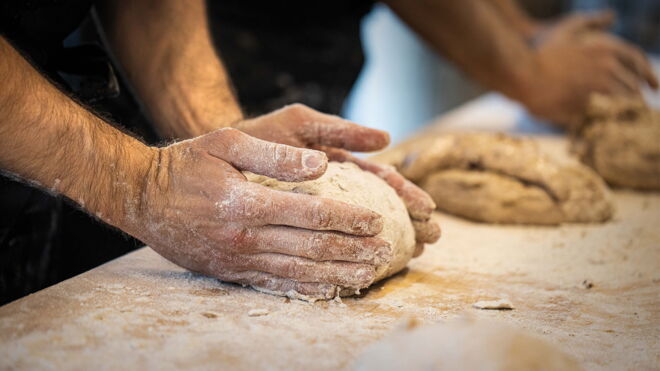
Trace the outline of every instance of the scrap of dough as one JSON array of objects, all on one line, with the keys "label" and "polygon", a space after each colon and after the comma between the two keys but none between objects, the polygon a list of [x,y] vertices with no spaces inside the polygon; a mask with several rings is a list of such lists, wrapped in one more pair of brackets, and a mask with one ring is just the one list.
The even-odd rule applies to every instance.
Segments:
[{"label": "scrap of dough", "polygon": [[418,142],[405,143],[405,149],[395,149],[389,154],[379,155],[375,159],[395,166],[405,176],[425,189],[433,198],[439,209],[477,221],[499,223],[554,225],[566,222],[603,222],[611,217],[613,209],[608,189],[601,179],[590,169],[568,158],[560,160],[544,154],[533,140],[489,133],[452,133],[423,138]]},{"label": "scrap of dough", "polygon": [[500,300],[480,301],[476,302],[471,305],[476,309],[493,310],[510,310],[515,309],[509,300],[503,299],[498,299]]},{"label": "scrap of dough", "polygon": [[403,329],[370,346],[358,359],[354,368],[360,371],[370,371],[405,370],[418,371],[441,370],[445,371],[462,370],[505,370],[510,371],[533,370],[562,370],[569,371],[582,369],[574,359],[551,345],[537,338],[495,322],[463,319],[446,324],[439,324]]},{"label": "scrap of dough", "polygon": [[[392,250],[392,259],[387,263],[377,267],[376,272],[375,282],[396,273],[404,268],[413,255],[415,248],[415,239],[414,230],[405,205],[393,189],[384,181],[376,175],[362,170],[354,164],[346,163],[330,162],[324,175],[318,179],[299,183],[285,182],[266,177],[244,172],[248,180],[278,190],[307,194],[345,202],[354,205],[365,207],[380,214],[383,220],[383,230],[376,236],[390,243]],[[256,287],[260,291],[292,298],[310,301],[321,299],[332,299],[332,297],[316,297],[308,295],[301,295],[296,292],[276,292]],[[342,296],[351,296],[364,287],[339,287],[336,292]]]},{"label": "scrap of dough", "polygon": [[590,101],[586,121],[573,138],[572,148],[584,163],[596,170],[612,186],[645,190],[660,190],[660,111],[656,111],[650,108],[640,99],[594,95]]},{"label": "scrap of dough", "polygon": [[269,314],[270,313],[268,309],[262,308],[258,308],[260,309],[252,309],[247,312],[248,316],[253,317],[264,316]]}]

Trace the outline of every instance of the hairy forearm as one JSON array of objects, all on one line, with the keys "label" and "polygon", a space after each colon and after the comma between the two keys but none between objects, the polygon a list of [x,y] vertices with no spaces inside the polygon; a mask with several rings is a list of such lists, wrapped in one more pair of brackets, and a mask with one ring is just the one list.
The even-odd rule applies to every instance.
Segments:
[{"label": "hairy forearm", "polygon": [[4,39],[0,36],[0,81],[4,81],[0,89],[0,168],[57,193],[63,194],[79,204],[87,210],[115,226],[122,226],[134,208],[140,196],[142,174],[146,173],[156,150],[152,149],[109,125],[61,92],[42,76]]},{"label": "hairy forearm", "polygon": [[122,2],[108,0],[98,5],[98,14],[108,43],[131,85],[146,108],[159,132],[166,138],[189,138],[226,126],[241,119],[243,114],[233,93],[230,80],[213,46],[209,32],[204,0],[181,1],[177,0],[145,0]]},{"label": "hairy forearm", "polygon": [[388,5],[405,21],[440,52],[453,62],[462,70],[477,81],[489,88],[495,89],[515,99],[520,99],[523,93],[523,84],[528,81],[535,62],[533,53],[521,35],[511,29],[489,2],[478,0],[444,1],[440,0],[420,0],[416,1],[396,0],[388,0]]}]

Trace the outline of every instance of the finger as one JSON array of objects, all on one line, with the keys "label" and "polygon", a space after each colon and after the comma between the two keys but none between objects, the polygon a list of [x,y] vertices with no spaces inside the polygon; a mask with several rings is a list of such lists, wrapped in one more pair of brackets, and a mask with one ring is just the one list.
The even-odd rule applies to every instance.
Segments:
[{"label": "finger", "polygon": [[329,300],[335,297],[338,291],[336,285],[325,283],[299,282],[294,280],[280,277],[265,272],[253,271],[245,271],[241,272],[225,272],[218,278],[222,280],[251,286],[259,290],[271,293],[283,294],[293,298],[303,298],[307,297],[314,300],[319,299]]},{"label": "finger", "polygon": [[383,131],[362,126],[336,116],[321,113],[301,105],[296,107],[296,113],[301,121],[305,123],[301,128],[299,134],[304,141],[310,146],[320,145],[348,149],[346,150],[365,152],[380,150],[386,147],[389,143],[389,134]]},{"label": "finger", "polygon": [[229,163],[240,170],[248,171],[285,181],[296,182],[319,178],[324,173],[327,167],[327,158],[325,154],[319,151],[301,148],[260,140],[233,128],[224,128],[211,133],[203,137],[202,145],[206,147],[208,153]]},{"label": "finger", "polygon": [[647,58],[642,51],[638,48],[619,40],[615,39],[616,47],[619,57],[624,64],[648,84],[651,88],[658,89],[658,80]]},{"label": "finger", "polygon": [[433,243],[439,240],[441,235],[441,231],[440,227],[437,223],[429,221],[424,222],[412,220],[413,228],[414,226],[415,232],[416,242],[421,243]]},{"label": "finger", "polygon": [[612,26],[616,18],[616,14],[610,10],[605,10],[593,13],[577,13],[566,18],[563,24],[567,32],[573,32],[571,33],[593,30],[605,30]]},{"label": "finger", "polygon": [[419,257],[423,253],[425,245],[422,243],[417,243],[413,254],[413,258]]},{"label": "finger", "polygon": [[616,19],[616,14],[612,9],[607,9],[585,15],[584,25],[588,28],[605,30],[613,26]]},{"label": "finger", "polygon": [[396,192],[404,202],[412,219],[428,220],[436,206],[432,199],[427,193],[410,181],[405,178],[392,167],[355,157],[348,152],[336,148],[318,147],[325,152],[332,161],[347,162],[351,162],[356,164],[362,169],[373,173],[387,182]]},{"label": "finger", "polygon": [[618,90],[622,91],[626,95],[637,95],[641,94],[638,77],[632,72],[630,70],[619,64],[616,64],[611,72],[614,79],[618,82],[619,86]]},{"label": "finger", "polygon": [[277,253],[307,258],[316,261],[343,261],[376,265],[383,265],[392,259],[392,249],[387,241],[374,237],[357,237],[335,232],[320,232],[282,226],[266,226],[257,228],[250,228],[244,231],[244,235],[235,244],[241,253]]},{"label": "finger", "polygon": [[246,182],[237,192],[239,201],[225,210],[220,208],[219,212],[228,212],[230,215],[220,215],[232,219],[241,219],[253,225],[283,225],[311,230],[328,231],[336,231],[359,236],[373,236],[379,233],[383,227],[382,217],[377,213],[366,208],[339,201],[322,198],[317,196],[270,189],[258,184]]},{"label": "finger", "polygon": [[239,268],[270,273],[284,278],[288,278],[303,282],[329,283],[347,287],[361,288],[369,286],[373,281],[375,277],[375,268],[370,265],[346,262],[329,261],[327,262],[316,262],[308,259],[281,254],[267,253],[262,254],[247,255],[239,263]]}]

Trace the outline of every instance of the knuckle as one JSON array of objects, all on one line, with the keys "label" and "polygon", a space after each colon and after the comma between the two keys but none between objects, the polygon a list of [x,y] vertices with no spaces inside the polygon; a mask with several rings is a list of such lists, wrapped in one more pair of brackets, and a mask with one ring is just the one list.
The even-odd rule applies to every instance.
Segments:
[{"label": "knuckle", "polygon": [[252,236],[249,230],[245,228],[230,228],[225,231],[222,236],[222,242],[226,244],[233,251],[243,251],[251,249],[252,245]]},{"label": "knuckle", "polygon": [[286,107],[293,112],[302,113],[309,112],[310,108],[303,104],[299,103],[294,103]]},{"label": "knuckle", "polygon": [[241,190],[238,195],[231,197],[222,203],[227,203],[223,216],[229,220],[250,220],[257,221],[267,216],[269,210],[273,207],[273,203],[272,199],[260,197],[258,192],[246,187],[246,189]]},{"label": "knuckle", "polygon": [[332,224],[332,217],[331,213],[327,208],[323,206],[326,202],[316,202],[314,206],[310,208],[308,212],[308,216],[314,225],[322,229],[328,229]]},{"label": "knuckle", "polygon": [[300,156],[299,152],[296,148],[289,146],[281,144],[274,144],[272,149],[273,155],[273,160],[278,164],[286,164],[291,162],[295,162]]},{"label": "knuckle", "polygon": [[306,240],[305,247],[306,253],[309,258],[316,260],[324,260],[327,256],[328,249],[325,248],[327,239],[326,235],[322,233],[313,233],[310,238]]},{"label": "knuckle", "polygon": [[249,230],[244,228],[240,228],[235,231],[231,236],[231,244],[235,247],[241,248],[241,250],[251,250],[253,247],[253,240],[252,235]]},{"label": "knuckle", "polygon": [[235,140],[239,139],[242,134],[243,133],[238,130],[234,128],[233,128],[225,127],[227,128],[222,128],[217,130],[214,132],[217,137],[221,139],[230,140]]}]

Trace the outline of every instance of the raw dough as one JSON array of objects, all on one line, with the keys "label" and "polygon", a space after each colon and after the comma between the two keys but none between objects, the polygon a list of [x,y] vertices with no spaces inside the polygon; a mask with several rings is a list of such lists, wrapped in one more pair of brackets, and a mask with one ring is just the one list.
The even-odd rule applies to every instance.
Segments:
[{"label": "raw dough", "polygon": [[463,319],[450,323],[404,329],[369,347],[356,362],[355,369],[361,371],[376,370],[380,371],[395,370],[427,371],[438,370],[448,371],[459,370],[517,371],[542,370],[562,370],[567,371],[582,370],[577,361],[544,341],[498,323]]},{"label": "raw dough", "polygon": [[[318,179],[300,183],[282,182],[274,179],[245,172],[248,179],[274,189],[319,196],[365,207],[380,214],[383,219],[383,231],[376,236],[389,242],[392,248],[393,256],[390,262],[381,266],[377,267],[375,282],[391,275],[403,269],[411,258],[415,249],[415,241],[414,230],[405,205],[393,189],[383,180],[372,173],[364,171],[352,163],[346,163],[330,162],[325,174]],[[328,299],[324,297],[315,298],[307,296],[303,297],[297,293],[286,293],[270,292],[279,295],[307,300]],[[353,288],[338,288],[337,292],[342,296],[354,295],[363,286]]]},{"label": "raw dough", "polygon": [[402,174],[428,191],[440,209],[456,215],[483,222],[552,225],[568,222],[601,222],[610,218],[613,212],[608,189],[603,182],[593,171],[574,160],[553,158],[542,152],[533,140],[488,133],[453,133],[424,138],[419,142],[407,143],[403,149],[396,149],[390,154],[380,155],[375,159],[395,165]]},{"label": "raw dough", "polygon": [[660,190],[660,111],[656,111],[650,108],[640,99],[625,98],[613,98],[595,94],[591,99],[585,124],[578,131],[573,140],[573,149],[579,156],[583,162],[594,169],[610,184],[614,186],[646,190]]}]

